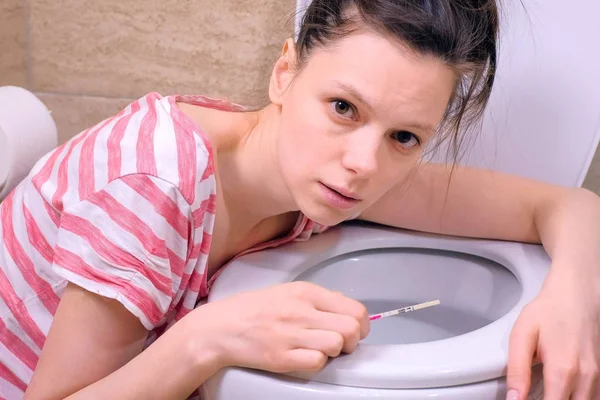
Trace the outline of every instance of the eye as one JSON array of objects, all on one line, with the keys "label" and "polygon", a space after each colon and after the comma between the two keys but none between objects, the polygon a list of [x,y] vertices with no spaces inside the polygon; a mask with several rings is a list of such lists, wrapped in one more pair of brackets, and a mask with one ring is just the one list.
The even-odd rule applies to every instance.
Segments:
[{"label": "eye", "polygon": [[421,141],[420,140],[417,136],[410,132],[406,131],[398,131],[400,132],[396,132],[392,135],[403,147],[407,148],[411,148],[415,146],[420,145]]},{"label": "eye", "polygon": [[352,118],[355,114],[353,105],[343,100],[336,99],[331,102],[331,103],[336,114],[343,116],[343,117]]}]

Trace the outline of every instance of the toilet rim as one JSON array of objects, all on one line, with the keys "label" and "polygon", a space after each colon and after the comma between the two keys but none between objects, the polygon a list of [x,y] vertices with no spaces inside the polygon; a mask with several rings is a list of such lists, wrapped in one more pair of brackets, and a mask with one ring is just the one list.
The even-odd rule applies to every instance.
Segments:
[{"label": "toilet rim", "polygon": [[[372,388],[403,389],[428,388],[461,385],[501,378],[505,375],[508,351],[508,341],[511,329],[522,308],[538,294],[551,261],[541,245],[452,237],[421,233],[363,223],[350,223],[333,228],[329,231],[316,236],[307,242],[295,242],[285,246],[243,256],[224,269],[212,288],[208,301],[212,302],[243,291],[253,290],[294,280],[298,275],[316,264],[346,253],[374,249],[396,249],[400,248],[444,250],[482,257],[500,264],[513,273],[521,285],[522,293],[514,307],[502,317],[484,327],[465,334],[442,340],[424,343],[387,345],[361,344],[353,353],[330,360],[323,369],[316,373],[290,373],[285,375],[317,382],[339,385]],[[266,264],[278,266],[265,268]]]}]

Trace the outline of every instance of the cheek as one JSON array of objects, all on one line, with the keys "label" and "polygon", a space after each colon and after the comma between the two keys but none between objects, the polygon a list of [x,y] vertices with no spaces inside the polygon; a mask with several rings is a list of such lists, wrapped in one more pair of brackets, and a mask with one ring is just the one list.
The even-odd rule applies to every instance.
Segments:
[{"label": "cheek", "polygon": [[318,104],[309,104],[306,100],[303,105],[299,105],[289,104],[287,109],[284,109],[281,120],[279,144],[280,154],[286,164],[291,162],[303,164],[304,168],[324,162],[332,152],[329,135],[326,132],[327,121],[323,120],[324,117],[322,111],[318,110]]}]

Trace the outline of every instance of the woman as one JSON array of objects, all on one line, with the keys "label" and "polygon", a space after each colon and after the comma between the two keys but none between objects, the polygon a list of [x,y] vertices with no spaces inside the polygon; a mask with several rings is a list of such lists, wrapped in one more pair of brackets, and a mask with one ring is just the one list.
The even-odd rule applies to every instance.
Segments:
[{"label": "woman", "polygon": [[492,88],[496,61],[497,5],[489,0],[443,0],[412,2],[393,0],[315,0],[307,11],[298,41],[288,40],[272,72],[269,88],[270,104],[257,112],[206,97],[148,95],[44,157],[1,206],[1,265],[0,397],[35,399],[83,398],[148,399],[185,398],[219,369],[232,365],[272,371],[319,370],[327,358],[353,351],[370,330],[365,306],[350,298],[307,283],[285,284],[196,307],[205,298],[221,268],[238,254],[302,239],[354,217],[403,228],[454,235],[543,243],[552,259],[552,268],[539,295],[521,314],[511,336],[507,399],[526,399],[534,357],[544,363],[546,399],[592,399],[596,394],[600,306],[598,283],[600,276],[600,199],[585,190],[557,187],[508,175],[461,167],[454,167],[451,182],[445,166],[419,163],[425,146],[446,135],[459,148],[464,126],[481,115]]}]

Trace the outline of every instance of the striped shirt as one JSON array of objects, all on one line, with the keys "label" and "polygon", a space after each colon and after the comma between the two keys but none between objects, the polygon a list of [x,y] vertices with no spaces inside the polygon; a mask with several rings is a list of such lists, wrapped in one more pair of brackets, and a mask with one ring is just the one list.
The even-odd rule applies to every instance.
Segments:
[{"label": "striped shirt", "polygon": [[[216,185],[211,145],[202,130],[175,105],[177,101],[221,110],[242,111],[242,106],[202,96],[162,96],[150,93],[129,105],[118,114],[81,133],[40,159],[30,173],[0,205],[0,398],[20,400],[29,383],[64,289],[71,282],[101,296],[117,300],[149,330],[148,345],[206,298],[212,283],[219,273],[207,281],[207,263],[215,217]],[[286,237],[259,245],[236,256],[297,240],[303,240],[328,228],[312,222],[301,214],[294,228]]]}]

